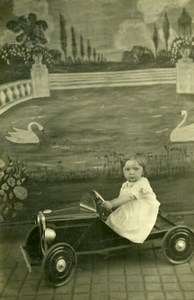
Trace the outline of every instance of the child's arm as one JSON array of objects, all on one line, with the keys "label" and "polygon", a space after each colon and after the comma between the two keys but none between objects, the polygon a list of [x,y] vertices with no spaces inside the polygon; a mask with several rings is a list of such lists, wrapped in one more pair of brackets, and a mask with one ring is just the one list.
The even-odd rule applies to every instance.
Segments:
[{"label": "child's arm", "polygon": [[119,196],[119,197],[109,201],[105,201],[103,205],[107,208],[110,209],[118,207],[123,204],[131,200],[135,200],[137,198],[131,193],[127,194],[129,195],[125,195]]}]

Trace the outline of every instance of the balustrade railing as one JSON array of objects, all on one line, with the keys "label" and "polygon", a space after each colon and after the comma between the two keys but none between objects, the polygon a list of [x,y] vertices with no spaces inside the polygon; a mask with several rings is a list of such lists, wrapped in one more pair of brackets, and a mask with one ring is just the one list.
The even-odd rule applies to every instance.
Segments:
[{"label": "balustrade railing", "polygon": [[0,85],[0,114],[1,114],[11,107],[17,104],[18,103],[25,101],[29,99],[32,99],[32,87],[31,80],[20,80],[22,81],[18,81],[2,85]]}]

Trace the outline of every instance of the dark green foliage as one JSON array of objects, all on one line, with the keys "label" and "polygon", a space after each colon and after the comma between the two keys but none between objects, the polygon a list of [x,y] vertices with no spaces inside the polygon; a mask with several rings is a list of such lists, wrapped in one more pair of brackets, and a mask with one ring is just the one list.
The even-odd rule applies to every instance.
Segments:
[{"label": "dark green foliage", "polygon": [[98,53],[97,57],[97,61],[99,64],[101,60],[100,53]]},{"label": "dark green foliage", "polygon": [[8,65],[17,64],[23,64],[27,65],[30,62],[31,58],[31,50],[23,45],[14,44],[8,45],[10,44],[4,44],[0,49],[0,60],[6,64]]},{"label": "dark green foliage", "polygon": [[77,53],[77,48],[76,37],[74,28],[72,25],[71,30],[72,44],[72,53],[74,60],[75,61],[76,61]]},{"label": "dark green foliage", "polygon": [[170,62],[171,58],[171,52],[166,50],[167,49],[162,49],[158,51],[157,59],[156,57],[157,62],[165,63],[166,62]]},{"label": "dark green foliage", "polygon": [[154,24],[153,33],[153,37],[152,37],[155,49],[155,55],[157,58],[158,44],[158,33],[157,29],[156,24]]},{"label": "dark green foliage", "polygon": [[96,62],[96,58],[97,54],[96,53],[96,49],[93,49],[93,61]]},{"label": "dark green foliage", "polygon": [[146,47],[140,46],[134,46],[131,51],[134,58],[135,56],[136,58],[138,63],[149,62],[154,60],[154,55],[151,50]]},{"label": "dark green foliage", "polygon": [[92,60],[91,59],[91,55],[92,49],[90,44],[90,40],[88,38],[87,43],[87,53],[88,61]]},{"label": "dark green foliage", "polygon": [[121,61],[123,62],[127,62],[131,65],[133,65],[138,64],[139,60],[135,52],[129,51],[124,51],[122,55]]},{"label": "dark green foliage", "polygon": [[66,26],[65,28],[66,23],[64,18],[61,14],[60,17],[60,35],[61,47],[64,53],[65,57],[66,60],[67,57],[67,35]]},{"label": "dark green foliage", "polygon": [[27,179],[26,172],[26,166],[21,161],[17,160],[18,161],[12,161],[8,156],[2,157],[2,154],[0,157],[0,223],[6,219],[13,218],[17,215],[19,211],[23,210],[24,205],[25,201],[24,201],[27,197],[28,191],[25,187],[26,177]]},{"label": "dark green foliage", "polygon": [[47,23],[43,20],[37,20],[37,18],[35,14],[29,13],[28,17],[22,16],[18,17],[17,20],[12,20],[7,23],[7,28],[17,34],[16,39],[17,43],[24,45],[28,47],[32,47],[39,44],[43,45],[47,43],[47,41],[45,37],[44,32],[48,27]]},{"label": "dark green foliage", "polygon": [[62,53],[58,50],[56,49],[50,49],[49,52],[50,56],[51,54],[52,60],[52,65],[59,65],[61,62]]},{"label": "dark green foliage", "polygon": [[165,12],[163,23],[163,31],[165,42],[166,47],[166,51],[168,51],[168,42],[170,34],[170,25],[169,20],[167,14],[167,12]]},{"label": "dark green foliage", "polygon": [[[0,59],[1,65],[4,65],[4,75],[6,78],[6,72],[10,73],[9,72],[9,70],[13,70],[11,66],[16,66],[17,64],[17,69],[14,69],[14,74],[12,74],[12,78],[20,79],[23,78],[27,78],[29,77],[29,68],[31,67],[34,62],[32,57],[34,53],[41,53],[43,57],[43,63],[47,65],[50,69],[53,65],[59,65],[61,62],[61,57],[62,55],[60,51],[56,49],[49,49],[45,47],[39,46],[38,45],[31,48],[26,47],[23,45],[14,44],[8,45],[10,44],[6,44],[0,48]],[[22,70],[22,74],[18,74],[19,70]],[[25,77],[22,75],[25,74]],[[26,73],[28,76],[26,77]],[[10,80],[12,80],[11,77]],[[7,81],[2,81],[5,82]]]},{"label": "dark green foliage", "polygon": [[179,34],[184,36],[185,38],[188,34],[191,35],[191,29],[192,19],[186,11],[184,7],[181,15],[178,20],[179,32]]},{"label": "dark green foliage", "polygon": [[80,54],[82,59],[82,63],[84,61],[85,51],[84,50],[84,46],[83,37],[84,36],[80,35]]}]

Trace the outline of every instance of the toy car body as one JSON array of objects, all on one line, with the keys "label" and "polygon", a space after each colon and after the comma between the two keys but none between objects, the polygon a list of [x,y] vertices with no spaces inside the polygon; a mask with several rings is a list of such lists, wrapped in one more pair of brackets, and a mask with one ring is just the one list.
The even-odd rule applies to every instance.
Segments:
[{"label": "toy car body", "polygon": [[[78,255],[101,254],[129,247],[134,244],[128,240],[120,236],[107,226],[105,222],[106,218],[111,212],[106,209],[102,206],[103,198],[95,191],[91,191],[83,195],[78,206],[63,209],[56,211],[52,211],[48,210],[38,213],[36,220],[36,224],[32,229],[27,236],[25,243],[21,248],[27,267],[31,272],[31,266],[38,263],[42,264],[44,275],[46,280],[50,285],[59,286],[64,284],[70,280],[76,269]],[[194,233],[189,227],[182,225],[177,225],[166,217],[166,215],[160,211],[155,225],[147,240],[162,239],[162,249],[165,256],[169,262],[176,264],[184,263],[192,257],[194,246]]]}]

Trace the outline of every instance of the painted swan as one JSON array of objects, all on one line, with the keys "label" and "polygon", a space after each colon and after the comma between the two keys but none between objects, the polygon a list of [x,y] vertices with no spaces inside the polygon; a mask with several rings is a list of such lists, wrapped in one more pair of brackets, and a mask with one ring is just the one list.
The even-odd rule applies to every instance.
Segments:
[{"label": "painted swan", "polygon": [[23,144],[35,144],[39,143],[39,138],[36,133],[33,132],[32,127],[33,125],[39,127],[37,128],[41,131],[43,131],[43,126],[36,122],[32,122],[28,124],[28,126],[27,130],[19,129],[14,127],[12,128],[16,131],[14,132],[8,132],[9,136],[6,136],[6,139],[14,143]]},{"label": "painted swan", "polygon": [[181,116],[183,116],[183,119],[171,133],[170,136],[170,141],[173,142],[187,142],[194,141],[194,123],[191,124],[183,127],[181,127],[185,122],[187,118],[187,111],[185,110],[181,110]]}]

